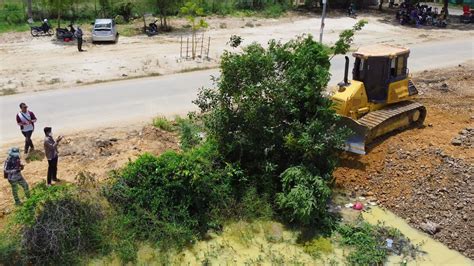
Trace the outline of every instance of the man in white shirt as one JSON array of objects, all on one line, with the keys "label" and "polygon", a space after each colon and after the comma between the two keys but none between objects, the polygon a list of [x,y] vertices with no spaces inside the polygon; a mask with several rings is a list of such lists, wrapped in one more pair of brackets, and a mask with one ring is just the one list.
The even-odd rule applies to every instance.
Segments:
[{"label": "man in white shirt", "polygon": [[37,119],[34,113],[30,111],[28,111],[28,107],[25,103],[21,103],[20,106],[21,111],[16,115],[16,119],[17,123],[20,127],[21,131],[25,138],[25,147],[24,151],[26,155],[27,154],[29,150],[29,149],[34,150],[34,146],[31,137],[33,133],[34,129],[34,124],[37,120]]}]

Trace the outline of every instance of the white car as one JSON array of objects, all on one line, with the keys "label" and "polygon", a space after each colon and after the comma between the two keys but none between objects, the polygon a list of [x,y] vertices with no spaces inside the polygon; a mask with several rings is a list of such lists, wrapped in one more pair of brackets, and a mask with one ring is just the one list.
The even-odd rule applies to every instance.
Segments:
[{"label": "white car", "polygon": [[113,19],[96,19],[93,26],[92,33],[92,42],[117,42],[118,38],[118,34],[115,22]]}]

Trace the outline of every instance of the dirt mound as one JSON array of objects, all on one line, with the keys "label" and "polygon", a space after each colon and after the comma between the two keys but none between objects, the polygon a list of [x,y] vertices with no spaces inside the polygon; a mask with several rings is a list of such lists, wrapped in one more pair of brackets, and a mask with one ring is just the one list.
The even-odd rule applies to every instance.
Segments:
[{"label": "dirt mound", "polygon": [[[176,134],[164,131],[147,125],[140,129],[141,126],[134,126],[122,128],[105,128],[92,131],[80,132],[70,136],[66,136],[59,146],[59,152],[58,177],[64,182],[74,182],[74,178],[80,173],[84,172],[88,172],[94,175],[100,180],[107,178],[110,171],[118,169],[141,154],[145,152],[158,155],[167,150],[178,150],[178,142]],[[38,150],[26,158],[26,164],[23,174],[30,186],[37,183],[46,181],[47,163],[43,152]],[[4,192],[0,194],[0,217],[11,212],[13,203],[10,186],[7,182],[0,182],[0,190]]]},{"label": "dirt mound", "polygon": [[[452,249],[456,249],[474,260],[474,224],[472,220],[474,209],[472,205],[474,198],[474,179],[474,149],[472,145],[474,104],[474,77],[474,64],[470,62],[454,68],[436,70],[415,74],[414,81],[420,93],[419,101],[427,107],[427,116],[424,128],[411,129],[396,133],[377,141],[367,156],[357,156],[350,154],[344,154],[334,175],[338,186],[360,195],[373,194],[380,204],[405,219],[413,226],[429,233]],[[453,139],[459,139],[460,143],[453,143]]]}]

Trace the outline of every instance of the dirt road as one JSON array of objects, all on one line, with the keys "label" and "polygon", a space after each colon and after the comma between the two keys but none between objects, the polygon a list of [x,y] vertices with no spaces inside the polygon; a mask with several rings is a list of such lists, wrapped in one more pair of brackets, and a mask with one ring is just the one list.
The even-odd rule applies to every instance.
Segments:
[{"label": "dirt road", "polygon": [[[86,29],[86,53],[78,53],[74,43],[60,43],[48,37],[36,38],[31,37],[28,32],[0,34],[0,95],[70,87],[97,82],[145,76],[169,74],[199,68],[209,68],[218,66],[218,59],[224,49],[232,49],[226,44],[233,33],[242,36],[244,40],[242,46],[255,42],[266,44],[269,39],[287,40],[308,32],[318,37],[320,19],[312,15],[292,15],[280,19],[242,18],[223,18],[211,17],[207,19],[211,27],[205,32],[205,38],[212,37],[209,54],[210,60],[185,61],[180,59],[180,37],[189,37],[189,32],[181,28],[186,22],[174,20],[174,24],[179,30],[169,34],[163,34],[150,38],[145,36],[121,37],[118,44],[92,45]],[[474,36],[474,32],[465,30],[414,28],[393,25],[392,15],[360,14],[358,19],[366,19],[370,22],[356,37],[355,46],[371,43],[389,43],[410,46],[414,44],[443,40],[467,39]],[[324,42],[333,43],[341,31],[350,27],[357,21],[351,18],[341,17],[329,17],[326,21]],[[142,26],[137,21],[137,27]]]}]

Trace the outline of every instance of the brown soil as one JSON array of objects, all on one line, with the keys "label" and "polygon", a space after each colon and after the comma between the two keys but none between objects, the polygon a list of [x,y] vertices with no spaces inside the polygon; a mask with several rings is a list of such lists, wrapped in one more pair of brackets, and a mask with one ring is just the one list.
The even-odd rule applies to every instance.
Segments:
[{"label": "brown soil", "polygon": [[[153,154],[158,155],[167,150],[174,150],[178,149],[178,142],[176,134],[168,132],[149,126],[135,129],[133,127],[117,128],[105,128],[90,132],[79,132],[74,135],[66,137],[61,143],[59,147],[60,155],[58,169],[58,178],[63,182],[74,182],[75,177],[82,172],[87,172],[95,175],[98,180],[103,180],[107,178],[110,171],[118,169],[141,154],[147,152]],[[47,170],[47,162],[44,158],[44,153],[38,150],[35,153],[38,160],[28,162],[28,158],[21,158],[27,161],[23,175],[31,187],[40,182],[45,182]],[[6,181],[0,183],[0,218],[9,213],[14,209],[10,186]]]},{"label": "brown soil", "polygon": [[[426,231],[426,224],[436,224],[438,232],[434,233],[433,237],[451,248],[459,251],[474,260],[474,223],[472,219],[474,212],[472,205],[474,198],[474,148],[471,144],[474,131],[474,65],[472,61],[454,68],[428,71],[414,75],[414,81],[420,92],[418,100],[427,107],[427,116],[423,128],[411,129],[396,133],[384,138],[373,145],[367,156],[357,156],[344,153],[340,166],[335,172],[336,184],[350,192],[362,195],[374,195],[380,204],[408,221],[412,226]],[[462,138],[462,143],[452,141],[457,138]]]}]

